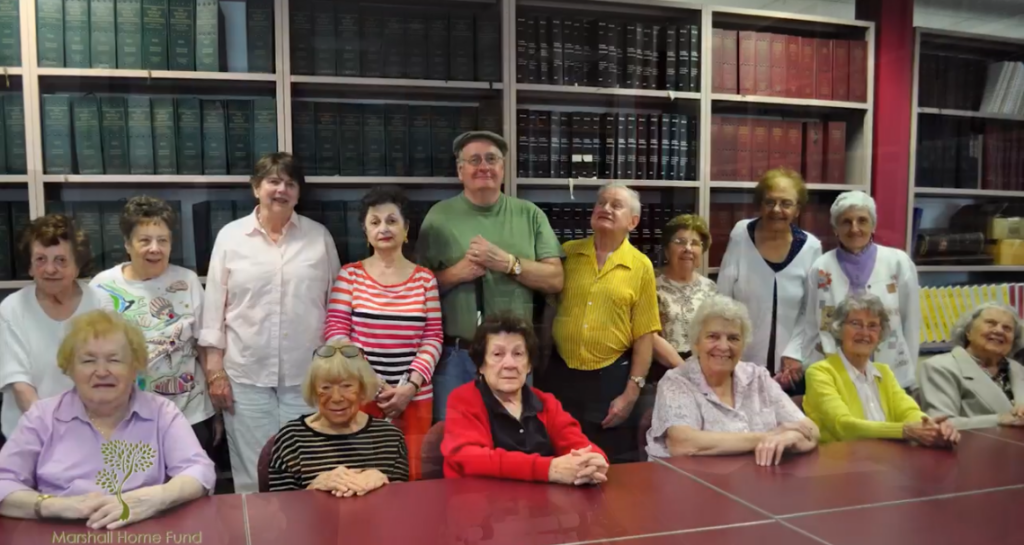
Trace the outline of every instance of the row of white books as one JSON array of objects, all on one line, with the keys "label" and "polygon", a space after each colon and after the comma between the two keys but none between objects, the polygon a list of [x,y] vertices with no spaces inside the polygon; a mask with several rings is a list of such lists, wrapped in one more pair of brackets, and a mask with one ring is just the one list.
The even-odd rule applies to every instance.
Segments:
[{"label": "row of white books", "polygon": [[1013,115],[1024,115],[1024,63],[1016,61],[1007,61],[989,64],[986,80],[985,88],[980,109],[980,112]]},{"label": "row of white books", "polygon": [[950,341],[950,334],[960,315],[985,302],[997,302],[1009,305],[1017,311],[1018,316],[1024,317],[1024,284],[1015,283],[1011,284],[999,284],[933,287],[922,288],[920,292],[920,301],[922,313],[921,343],[945,343]]}]

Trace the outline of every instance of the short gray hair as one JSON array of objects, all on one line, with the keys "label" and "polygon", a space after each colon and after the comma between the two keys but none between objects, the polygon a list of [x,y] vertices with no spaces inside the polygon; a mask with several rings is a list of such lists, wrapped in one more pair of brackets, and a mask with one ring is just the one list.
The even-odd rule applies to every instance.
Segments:
[{"label": "short gray hair", "polygon": [[887,310],[879,297],[868,292],[858,292],[860,293],[849,294],[835,307],[829,326],[829,331],[835,340],[840,343],[842,339],[842,328],[850,313],[857,311],[866,311],[878,317],[881,324],[881,331],[879,337],[880,342],[888,337],[891,331],[891,323]]},{"label": "short gray hair", "polygon": [[629,195],[630,201],[630,210],[633,215],[639,216],[641,212],[641,202],[639,193],[621,182],[610,182],[600,187],[597,194],[598,198],[608,191],[614,189],[622,189]]},{"label": "short gray hair", "polygon": [[1014,325],[1014,334],[1013,345],[1009,354],[1011,356],[1024,348],[1024,327],[1015,309],[1003,303],[989,301],[977,305],[969,312],[962,313],[959,317],[951,332],[950,338],[953,345],[966,348],[968,344],[968,335],[974,323],[986,309],[997,309],[1006,312],[1013,317]]},{"label": "short gray hair", "polygon": [[873,227],[877,226],[877,209],[875,201],[871,196],[861,191],[848,191],[840,194],[835,200],[830,209],[831,221],[833,228],[838,228],[838,222],[840,217],[850,209],[862,209],[866,210],[869,216]]},{"label": "short gray hair", "polygon": [[742,303],[722,294],[714,294],[705,299],[703,303],[699,306],[689,324],[688,336],[691,346],[695,346],[705,323],[716,318],[732,322],[739,322],[741,328],[743,347],[749,344],[752,339],[752,326],[747,307]]}]

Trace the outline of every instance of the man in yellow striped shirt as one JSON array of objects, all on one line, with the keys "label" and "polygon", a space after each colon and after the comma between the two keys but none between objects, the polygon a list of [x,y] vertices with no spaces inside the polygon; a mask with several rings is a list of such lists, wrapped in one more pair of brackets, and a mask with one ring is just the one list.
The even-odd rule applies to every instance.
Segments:
[{"label": "man in yellow striped shirt", "polygon": [[601,188],[591,218],[593,237],[565,242],[564,285],[553,326],[553,336],[556,350],[542,383],[580,423],[585,434],[607,453],[612,463],[638,461],[637,428],[638,415],[633,413],[633,408],[643,388],[652,359],[653,337],[661,329],[653,268],[649,259],[629,243],[628,234],[640,221],[640,200],[636,192],[621,184],[610,184]]}]

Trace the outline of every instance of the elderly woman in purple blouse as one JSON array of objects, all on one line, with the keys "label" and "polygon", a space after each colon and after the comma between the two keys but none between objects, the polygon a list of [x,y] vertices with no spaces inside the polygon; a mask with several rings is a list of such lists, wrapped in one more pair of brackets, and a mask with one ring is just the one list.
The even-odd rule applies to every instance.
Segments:
[{"label": "elderly woman in purple blouse", "polygon": [[62,394],[36,402],[22,418],[0,453],[0,515],[10,518],[86,519],[89,529],[113,529],[154,516],[164,510],[210,493],[215,483],[215,467],[199,443],[187,420],[173,402],[137,388],[136,375],[147,368],[147,345],[142,332],[113,313],[97,309],[73,320],[60,346],[57,359],[59,368],[73,380],[74,388]]},{"label": "elderly woman in purple blouse", "polygon": [[741,454],[754,452],[757,465],[777,465],[785,452],[807,452],[817,447],[820,431],[784,392],[764,367],[739,359],[751,337],[751,324],[748,312],[744,305],[726,296],[717,294],[709,297],[698,308],[690,325],[689,337],[695,354],[682,365],[668,371],[658,385],[652,424],[647,436],[649,457]]}]

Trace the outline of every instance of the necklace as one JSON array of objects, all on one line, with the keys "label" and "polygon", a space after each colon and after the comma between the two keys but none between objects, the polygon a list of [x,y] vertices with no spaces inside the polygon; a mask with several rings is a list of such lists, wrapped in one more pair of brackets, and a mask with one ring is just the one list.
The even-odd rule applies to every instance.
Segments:
[{"label": "necklace", "polygon": [[88,419],[95,429],[105,437],[103,438],[109,438],[112,434],[114,430],[104,426],[101,426],[92,415],[87,414]]}]

